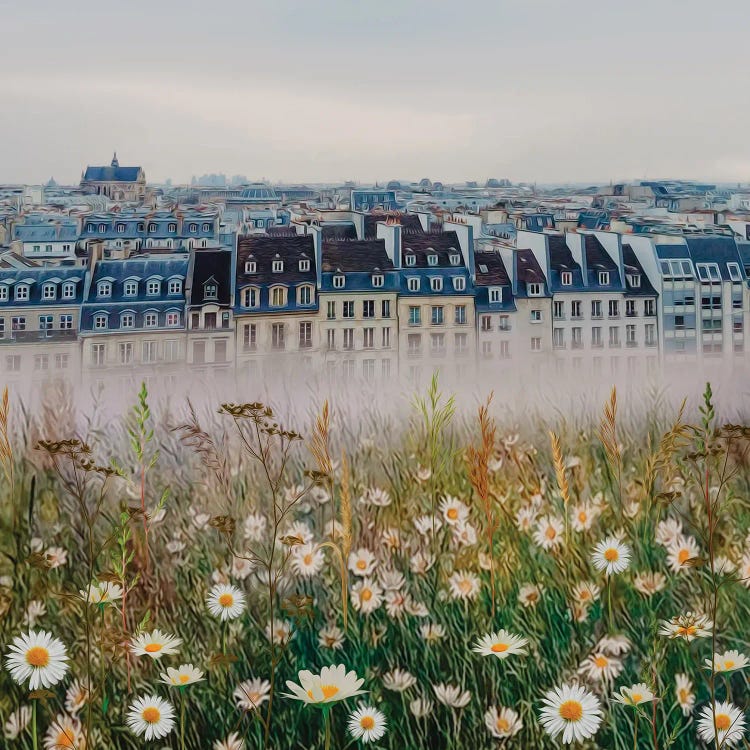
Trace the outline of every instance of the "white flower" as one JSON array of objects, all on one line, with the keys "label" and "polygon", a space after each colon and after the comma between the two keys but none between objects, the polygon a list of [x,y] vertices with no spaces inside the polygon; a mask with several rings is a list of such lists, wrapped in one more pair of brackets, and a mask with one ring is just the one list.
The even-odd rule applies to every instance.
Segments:
[{"label": "white flower", "polygon": [[426,537],[438,532],[442,526],[442,521],[437,515],[422,515],[414,520],[414,524],[417,531],[421,536]]},{"label": "white flower", "polygon": [[548,515],[541,518],[537,521],[533,535],[533,539],[535,544],[545,550],[552,550],[563,544],[563,538],[564,526],[563,521],[554,516]]},{"label": "white flower", "polygon": [[161,682],[171,686],[183,687],[195,683],[204,679],[204,673],[199,669],[190,664],[184,664],[176,669],[168,667],[165,673],[160,673]]},{"label": "white flower", "polygon": [[711,620],[704,615],[687,612],[684,614],[677,615],[668,621],[662,621],[660,628],[659,633],[672,639],[683,638],[686,642],[690,642],[696,638],[707,637],[711,635],[713,624]]},{"label": "white flower", "polygon": [[673,543],[678,537],[682,535],[683,528],[680,520],[670,517],[658,523],[656,527],[655,536],[656,542],[662,546],[667,547]]},{"label": "white flower", "polygon": [[[729,650],[720,654],[718,653],[714,654],[713,665],[714,672],[729,672],[747,667],[750,662],[747,656],[736,650]],[[710,670],[712,667],[712,661],[707,659],[705,662]]]},{"label": "white flower", "polygon": [[440,502],[439,509],[446,524],[453,526],[464,524],[468,519],[469,513],[469,509],[466,505],[456,498],[451,496],[445,496]]},{"label": "white flower", "polygon": [[265,631],[266,637],[276,645],[285,645],[293,636],[290,623],[286,621],[274,619],[273,623],[269,622],[266,626]]},{"label": "white flower", "polygon": [[310,578],[318,574],[321,570],[325,562],[325,556],[322,548],[317,545],[312,543],[295,546],[292,551],[290,560],[293,572],[302,578]]},{"label": "white flower", "polygon": [[360,689],[364,681],[363,677],[359,679],[354,671],[347,671],[344,664],[322,668],[320,674],[314,674],[306,669],[298,672],[299,685],[289,680],[285,683],[291,692],[284,696],[303,701],[309,704],[320,704],[337,702],[367,692]]},{"label": "white flower", "polygon": [[402,692],[414,686],[417,681],[416,677],[406,670],[396,668],[384,674],[382,678],[384,688],[391,691],[398,692]]},{"label": "white flower", "polygon": [[319,632],[318,637],[318,642],[321,647],[333,650],[338,650],[342,649],[345,635],[342,629],[334,625],[333,625],[322,628]]},{"label": "white flower", "polygon": [[502,629],[499,631],[490,633],[479,639],[472,650],[475,652],[485,656],[494,656],[500,659],[504,659],[511,655],[515,654],[522,655],[528,653],[525,647],[528,642],[526,638],[510,633],[506,630]]},{"label": "white flower", "polygon": [[600,513],[598,506],[588,503],[582,503],[573,507],[571,517],[573,530],[577,532],[582,532],[590,529],[594,521]]},{"label": "white flower", "polygon": [[158,659],[165,655],[175,654],[182,643],[182,639],[161,632],[158,628],[150,633],[145,632],[138,635],[131,640],[130,649],[133,654],[138,655],[145,655],[149,656],[153,659]]},{"label": "white flower", "polygon": [[666,584],[666,578],[662,573],[658,572],[645,571],[636,575],[634,581],[634,585],[637,591],[648,597],[652,596],[665,588]]},{"label": "white flower", "polygon": [[463,708],[471,701],[471,695],[469,691],[464,690],[459,686],[448,684],[440,683],[432,686],[436,697],[439,702],[451,708]]},{"label": "white flower", "polygon": [[265,517],[258,513],[251,513],[246,518],[244,524],[244,532],[245,538],[249,541],[261,541],[265,533],[267,522]]},{"label": "white flower", "polygon": [[581,664],[577,672],[584,675],[590,680],[605,682],[609,682],[615,678],[622,672],[623,666],[621,661],[608,655],[601,651],[598,651],[588,656]]},{"label": "white flower", "polygon": [[234,586],[218,584],[213,587],[206,598],[206,604],[211,614],[223,621],[235,619],[241,616],[245,608],[246,598],[244,592]]},{"label": "white flower", "polygon": [[410,702],[409,707],[412,714],[418,719],[423,718],[432,713],[433,707],[433,703],[429,699],[422,697],[418,697]]},{"label": "white flower", "polygon": [[561,733],[563,744],[569,744],[591,738],[597,733],[602,720],[601,703],[596,696],[578,684],[564,684],[547,692],[543,701],[544,705],[540,713],[540,720],[546,732],[555,740]]},{"label": "white flower", "polygon": [[252,573],[255,568],[255,564],[246,557],[233,557],[231,572],[232,577],[238,580],[244,580]]},{"label": "white flower", "polygon": [[236,732],[231,732],[225,740],[216,740],[213,745],[213,750],[244,750],[244,740],[240,738]]},{"label": "white flower", "polygon": [[70,748],[85,748],[86,742],[86,738],[81,723],[76,717],[66,715],[61,713],[56,716],[48,728],[44,738],[44,745],[46,750],[67,750]]},{"label": "white flower", "polygon": [[539,602],[544,588],[530,583],[521,586],[517,597],[520,604],[526,608],[534,608]]},{"label": "white flower", "polygon": [[466,547],[475,545],[477,542],[477,535],[475,527],[471,524],[469,522],[452,525],[452,541],[455,547]]},{"label": "white flower", "polygon": [[352,604],[356,610],[364,614],[370,614],[380,607],[382,600],[382,590],[376,581],[369,578],[364,578],[356,583],[351,590],[351,594]]},{"label": "white flower", "polygon": [[385,733],[386,729],[386,722],[384,714],[380,711],[370,706],[360,706],[358,709],[351,713],[348,719],[348,730],[352,737],[366,743],[379,740]]},{"label": "white flower", "polygon": [[32,708],[27,705],[23,705],[8,715],[8,718],[4,726],[4,735],[7,740],[15,740],[27,727],[32,717]]},{"label": "white flower", "polygon": [[675,674],[675,695],[677,703],[680,707],[684,716],[689,716],[692,712],[696,699],[693,690],[693,686],[692,682],[686,674],[682,673]]},{"label": "white flower", "polygon": [[616,536],[610,536],[597,544],[592,555],[592,562],[597,569],[604,572],[608,576],[624,572],[629,567],[631,552],[630,547],[622,542]]},{"label": "white flower", "polygon": [[25,625],[31,628],[35,626],[38,620],[46,614],[46,607],[43,601],[37,600],[32,600],[28,603],[24,619]]},{"label": "white flower", "polygon": [[512,709],[507,707],[491,707],[484,713],[484,719],[485,725],[492,736],[497,739],[505,739],[513,736],[521,730],[523,725],[518,713]]},{"label": "white flower", "polygon": [[435,643],[445,637],[445,630],[442,625],[433,623],[425,623],[420,626],[420,632],[423,639],[428,643]]},{"label": "white flower", "polygon": [[411,557],[410,562],[410,570],[416,575],[425,575],[433,566],[435,562],[435,557],[431,554],[420,550]]},{"label": "white flower", "polygon": [[245,711],[253,711],[269,699],[270,693],[270,681],[256,678],[241,682],[234,691],[233,695],[239,708]]},{"label": "white flower", "polygon": [[53,547],[55,546],[47,548],[45,552],[45,558],[50,569],[55,569],[65,565],[67,562],[67,551],[60,547]]},{"label": "white flower", "polygon": [[375,506],[376,507],[385,507],[391,504],[391,499],[389,493],[385,490],[375,487],[367,489],[360,500],[362,504]]},{"label": "white flower", "polygon": [[174,710],[172,704],[154,695],[137,698],[130,706],[127,713],[126,722],[130,730],[137,736],[142,736],[147,740],[162,738],[171,732],[174,726]]},{"label": "white flower", "polygon": [[595,651],[600,651],[610,656],[620,656],[626,654],[630,651],[632,646],[630,641],[625,635],[616,634],[609,636],[603,636],[599,641],[596,647]]},{"label": "white flower", "polygon": [[639,683],[628,687],[624,686],[617,692],[613,695],[614,700],[625,705],[634,707],[644,703],[650,702],[655,700],[655,695],[645,683]]},{"label": "white flower", "polygon": [[68,669],[66,649],[62,642],[47,632],[30,630],[29,632],[13,639],[6,657],[6,666],[15,682],[20,685],[29,680],[28,690],[34,691],[40,688],[49,688],[60,682]]},{"label": "white flower", "polygon": [[123,589],[119,584],[108,581],[101,581],[90,584],[87,591],[80,590],[80,594],[83,599],[89,603],[95,605],[105,605],[121,599],[123,595]]},{"label": "white flower", "polygon": [[744,714],[742,710],[727,701],[720,703],[714,703],[714,710],[708,705],[702,707],[698,718],[698,735],[705,742],[712,745],[718,741],[718,746],[722,748],[732,746],[742,742],[746,725]]},{"label": "white flower", "polygon": [[577,583],[574,588],[572,593],[574,601],[581,605],[587,606],[590,605],[600,597],[600,587],[593,582],[589,581],[583,581]]},{"label": "white flower", "polygon": [[476,598],[480,590],[480,581],[477,575],[471,572],[465,571],[456,571],[449,577],[448,582],[451,595],[454,599],[469,600]]},{"label": "white flower", "polygon": [[71,683],[66,692],[65,705],[66,710],[71,714],[76,714],[86,703],[90,697],[91,692],[86,681],[80,681],[76,679]]},{"label": "white flower", "polygon": [[537,509],[530,504],[519,509],[516,513],[515,518],[515,522],[518,529],[523,532],[528,533],[536,522],[537,516]]},{"label": "white flower", "polygon": [[687,536],[679,535],[676,539],[667,546],[667,561],[671,571],[677,573],[690,568],[692,562],[700,556],[700,550],[696,541],[692,536]]},{"label": "white flower", "polygon": [[381,569],[378,574],[378,580],[384,590],[399,590],[405,585],[405,579],[403,574],[398,571],[390,569]]},{"label": "white flower", "polygon": [[377,565],[377,560],[371,551],[365,548],[360,548],[355,552],[350,553],[348,560],[348,569],[355,575],[361,577],[367,577],[372,575]]}]

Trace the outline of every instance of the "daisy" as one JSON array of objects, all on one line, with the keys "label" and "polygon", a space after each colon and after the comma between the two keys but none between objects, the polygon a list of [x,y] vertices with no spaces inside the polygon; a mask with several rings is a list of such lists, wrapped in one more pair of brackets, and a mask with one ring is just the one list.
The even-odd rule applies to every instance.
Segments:
[{"label": "daisy", "polygon": [[597,644],[595,651],[600,651],[611,656],[620,656],[628,653],[631,649],[632,645],[629,639],[623,635],[615,634],[617,635],[606,636],[602,637]]},{"label": "daisy", "polygon": [[50,569],[55,569],[64,566],[67,562],[67,551],[60,547],[49,547],[45,552],[45,558]]},{"label": "daisy", "polygon": [[26,705],[22,705],[13,712],[9,714],[3,730],[5,738],[9,740],[14,740],[24,731],[31,721],[32,715],[32,710],[30,706]]},{"label": "daisy", "polygon": [[104,606],[122,598],[123,594],[123,589],[119,584],[108,581],[102,581],[91,583],[86,591],[80,590],[81,597],[90,604]]},{"label": "daisy", "polygon": [[145,632],[138,635],[131,640],[130,647],[131,652],[137,656],[146,655],[154,659],[158,659],[165,655],[173,654],[177,652],[178,648],[182,643],[182,639],[163,633],[158,628],[150,633]]},{"label": "daisy", "polygon": [[420,626],[420,632],[423,640],[429,644],[438,642],[440,640],[445,636],[445,630],[442,625],[433,623],[425,623]]},{"label": "daisy", "polygon": [[389,494],[386,490],[375,487],[371,488],[368,488],[364,494],[361,500],[366,504],[378,507],[385,507],[391,504],[391,499]]},{"label": "daisy", "polygon": [[129,707],[126,722],[131,731],[137,736],[144,736],[145,740],[159,739],[169,734],[174,726],[174,710],[172,704],[154,695],[150,695],[136,699]]},{"label": "daisy", "polygon": [[590,581],[578,582],[573,589],[572,594],[574,601],[581,605],[588,606],[598,599],[600,595],[600,587]]},{"label": "daisy", "polygon": [[595,681],[609,682],[616,678],[622,672],[623,666],[621,661],[615,658],[611,657],[600,651],[589,655],[579,666],[578,673],[584,675],[587,679]]},{"label": "daisy", "polygon": [[33,628],[38,620],[46,614],[46,606],[41,600],[32,600],[28,603],[24,618],[24,624],[29,627]]},{"label": "daisy", "polygon": [[216,740],[213,745],[213,750],[244,750],[244,740],[240,738],[236,732],[231,732],[225,740]]},{"label": "daisy", "polygon": [[700,712],[698,722],[698,736],[708,744],[717,743],[719,747],[729,747],[740,743],[743,739],[746,724],[743,711],[727,701],[722,703],[714,703],[713,712],[710,706],[703,706]]},{"label": "daisy", "polygon": [[435,558],[432,554],[420,551],[419,551],[410,558],[410,568],[413,573],[417,575],[425,575],[433,566],[435,562]]},{"label": "daisy", "polygon": [[291,681],[285,682],[291,692],[284,696],[303,701],[308,704],[327,704],[347,699],[367,692],[360,689],[364,681],[363,677],[359,679],[354,671],[347,672],[344,664],[322,668],[320,674],[314,674],[306,669],[298,672],[299,685]]},{"label": "daisy", "polygon": [[594,505],[587,503],[582,503],[572,508],[572,514],[571,518],[573,531],[582,532],[590,529],[594,521],[599,513],[599,509]]},{"label": "daisy", "polygon": [[727,650],[723,654],[715,653],[712,666],[711,660],[704,660],[709,669],[713,668],[714,672],[729,672],[747,667],[750,662],[746,656],[737,650]]},{"label": "daisy", "polygon": [[350,553],[348,560],[348,569],[355,575],[361,577],[366,577],[371,576],[377,566],[377,561],[373,553],[369,550],[365,548],[360,548],[355,552]]},{"label": "daisy", "polygon": [[714,570],[717,575],[730,575],[736,571],[737,567],[734,561],[726,555],[721,554],[714,557]]},{"label": "daisy", "polygon": [[656,527],[655,536],[655,541],[662,546],[667,547],[674,543],[678,537],[682,535],[683,528],[680,520],[670,517],[658,523]]},{"label": "daisy", "polygon": [[524,647],[529,641],[525,638],[512,634],[502,628],[500,631],[491,633],[480,638],[472,649],[474,652],[485,656],[489,656],[493,655],[500,659],[504,659],[513,654],[523,655],[528,653]]},{"label": "daisy", "polygon": [[414,520],[414,524],[417,531],[421,536],[426,537],[438,532],[442,526],[442,522],[440,518],[434,515],[422,515]]},{"label": "daisy", "polygon": [[578,684],[564,684],[560,687],[555,688],[547,692],[543,701],[544,705],[540,713],[540,720],[545,730],[553,739],[562,734],[562,744],[569,744],[591,738],[595,735],[602,720],[601,704],[596,696]]},{"label": "daisy", "polygon": [[497,739],[505,739],[513,736],[521,730],[523,725],[518,713],[512,709],[507,707],[491,707],[484,713],[484,719],[485,725],[492,736]]},{"label": "daisy", "polygon": [[256,513],[251,513],[246,518],[244,522],[244,536],[249,541],[261,541],[265,533],[267,522],[263,515]]},{"label": "daisy", "polygon": [[406,670],[396,668],[384,674],[382,678],[384,688],[391,691],[398,692],[403,692],[414,686],[417,681],[416,677]]},{"label": "daisy", "polygon": [[255,564],[246,557],[234,557],[230,573],[232,577],[238,580],[244,580],[252,573],[255,568]]},{"label": "daisy", "polygon": [[28,690],[34,691],[40,688],[48,688],[54,686],[62,680],[69,666],[65,647],[61,641],[55,638],[48,632],[31,630],[27,633],[14,638],[6,655],[6,666],[15,682],[20,685],[29,680]]},{"label": "daisy", "polygon": [[697,638],[710,636],[713,626],[712,621],[704,615],[687,612],[687,613],[675,616],[669,621],[663,621],[660,627],[659,634],[673,639],[682,638],[688,643]]},{"label": "daisy", "polygon": [[344,632],[338,627],[333,625],[322,628],[319,632],[318,637],[318,642],[321,647],[333,650],[339,650],[343,648],[344,636]]},{"label": "daisy", "polygon": [[81,749],[85,747],[85,735],[82,728],[81,723],[77,718],[62,714],[58,714],[47,730],[44,739],[44,747],[48,750],[67,750],[71,748]]},{"label": "daisy", "polygon": [[241,682],[234,691],[233,694],[239,708],[245,711],[251,711],[256,709],[270,698],[270,681],[256,678]]},{"label": "daisy", "polygon": [[378,580],[383,589],[388,590],[398,590],[402,589],[405,583],[404,575],[400,572],[392,569],[388,569],[382,568],[378,574]]},{"label": "daisy", "polygon": [[696,698],[693,692],[693,683],[685,673],[677,673],[675,676],[675,694],[677,703],[680,707],[684,716],[689,716],[692,712]]},{"label": "daisy", "polygon": [[286,544],[291,542],[293,544],[307,544],[313,542],[313,533],[308,524],[303,521],[294,521],[288,525],[279,540],[281,544]]},{"label": "daisy", "polygon": [[388,527],[382,531],[381,538],[384,545],[391,551],[400,549],[402,545],[401,538],[401,533],[399,529],[395,527]]},{"label": "daisy", "polygon": [[386,611],[388,615],[391,619],[397,620],[401,618],[405,611],[408,599],[408,595],[397,590],[395,591],[387,591],[384,596]]},{"label": "daisy", "polygon": [[176,669],[168,667],[165,673],[161,673],[160,677],[162,682],[168,685],[182,687],[204,680],[204,673],[191,664],[184,664]]},{"label": "daisy", "polygon": [[468,571],[456,571],[449,577],[448,582],[451,595],[453,599],[460,600],[471,600],[476,598],[480,590],[480,581],[477,575]]},{"label": "daisy", "polygon": [[624,572],[629,566],[631,552],[630,547],[622,542],[616,536],[610,536],[597,544],[592,555],[592,561],[597,570],[604,571],[607,576]]},{"label": "daisy", "polygon": [[451,496],[445,496],[440,502],[439,509],[446,524],[453,526],[462,524],[467,521],[469,513],[469,508],[463,503],[456,498]]},{"label": "daisy", "polygon": [[634,585],[637,591],[645,596],[649,597],[663,590],[666,585],[666,578],[662,573],[647,571],[636,575],[634,581]]},{"label": "daisy", "polygon": [[283,645],[289,641],[293,636],[291,624],[287,621],[274,619],[274,621],[267,624],[265,630],[266,637],[276,645]]},{"label": "daisy", "polygon": [[409,703],[410,712],[418,719],[423,718],[431,714],[433,709],[433,702],[423,697],[420,697],[413,700]]},{"label": "daisy", "polygon": [[440,683],[432,686],[436,697],[439,702],[451,708],[463,708],[471,701],[471,692],[464,690],[459,686],[448,684]]},{"label": "daisy", "polygon": [[206,598],[206,603],[210,613],[222,621],[232,620],[241,616],[245,608],[246,597],[244,593],[237,587],[230,585],[217,584],[210,591]]},{"label": "daisy", "polygon": [[529,583],[521,586],[517,597],[520,604],[526,608],[535,608],[541,598],[543,588],[534,584]]},{"label": "daisy", "polygon": [[691,567],[693,561],[699,557],[700,551],[696,540],[691,536],[684,536],[680,535],[676,540],[667,547],[667,561],[671,571],[674,573],[678,573]]},{"label": "daisy", "polygon": [[71,684],[66,691],[65,704],[66,711],[71,714],[77,714],[86,703],[90,696],[90,690],[86,681],[80,681],[76,679]]},{"label": "daisy", "polygon": [[427,482],[430,478],[432,474],[430,467],[425,467],[419,466],[415,475],[417,482],[423,483]]},{"label": "daisy", "polygon": [[614,700],[625,705],[636,707],[635,706],[655,700],[655,696],[645,683],[639,683],[628,687],[624,686],[620,688],[619,692],[615,692],[613,696]]},{"label": "daisy", "polygon": [[554,516],[547,515],[538,520],[533,535],[533,540],[535,544],[545,550],[553,550],[563,543],[563,537],[564,525],[562,520]]},{"label": "daisy", "polygon": [[318,574],[322,568],[325,562],[325,558],[323,550],[317,544],[307,544],[294,547],[291,557],[291,564],[294,573],[302,578],[310,578]]},{"label": "daisy", "polygon": [[467,547],[475,545],[477,541],[477,535],[475,527],[471,524],[467,522],[458,524],[452,526],[452,542],[455,547]]},{"label": "daisy", "polygon": [[352,604],[356,610],[364,614],[369,614],[378,609],[382,602],[382,590],[378,584],[373,579],[365,578],[354,585],[351,590]]},{"label": "daisy", "polygon": [[518,529],[523,532],[528,533],[536,521],[537,515],[537,509],[533,506],[529,505],[521,508],[515,513],[515,522]]},{"label": "daisy", "polygon": [[366,706],[360,706],[357,710],[351,713],[348,720],[348,730],[352,737],[365,743],[378,740],[385,734],[386,728],[386,722],[384,714],[380,711],[372,707]]}]

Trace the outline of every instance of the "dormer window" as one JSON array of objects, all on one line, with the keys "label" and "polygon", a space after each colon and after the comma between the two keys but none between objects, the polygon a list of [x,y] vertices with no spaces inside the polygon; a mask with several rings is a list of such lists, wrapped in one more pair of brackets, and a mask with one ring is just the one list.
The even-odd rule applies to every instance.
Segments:
[{"label": "dormer window", "polygon": [[495,304],[502,303],[502,287],[489,287],[489,302]]},{"label": "dormer window", "polygon": [[0,301],[8,301],[9,297],[9,290],[7,285],[3,283],[4,284],[0,284]]},{"label": "dormer window", "polygon": [[343,274],[337,274],[333,276],[333,287],[339,289],[344,288],[345,284],[345,278]]},{"label": "dormer window", "polygon": [[449,261],[452,266],[458,266],[460,263],[460,256],[458,253],[452,252],[449,256]]},{"label": "dormer window", "polygon": [[568,286],[572,285],[573,281],[573,276],[572,272],[568,271],[562,271],[561,274],[561,284],[564,286]]},{"label": "dormer window", "polygon": [[204,284],[204,300],[214,300],[218,299],[218,284],[213,281],[209,281]]},{"label": "dormer window", "polygon": [[134,314],[129,312],[121,313],[120,322],[120,328],[133,328],[135,325],[135,318]]},{"label": "dormer window", "polygon": [[189,226],[189,231],[192,233],[196,233],[198,229],[198,228],[197,224],[193,223],[192,222]]},{"label": "dormer window", "polygon": [[95,230],[95,225],[91,223],[88,223],[86,227],[86,231],[89,232],[94,232]]},{"label": "dormer window", "polygon": [[258,288],[250,287],[242,290],[241,293],[241,305],[245,308],[254,308],[258,306],[259,302],[259,293]]},{"label": "dormer window", "polygon": [[99,330],[108,328],[108,318],[107,314],[99,313],[94,316],[94,328]]},{"label": "dormer window", "polygon": [[455,291],[464,291],[466,288],[466,278],[459,276],[453,278],[453,286]]},{"label": "dormer window", "polygon": [[107,227],[106,224],[102,224],[99,224],[99,232],[103,233],[106,232]]},{"label": "dormer window", "polygon": [[160,281],[153,279],[147,281],[146,291],[148,295],[159,295],[160,293],[161,285]]},{"label": "dormer window", "polygon": [[177,225],[174,223],[170,223],[168,226],[168,231],[171,232],[176,232],[177,228]]},{"label": "dormer window", "polygon": [[271,288],[271,306],[276,307],[281,307],[286,306],[287,302],[287,289],[284,287],[277,287],[279,286]]},{"label": "dormer window", "polygon": [[156,232],[157,230],[157,224],[155,223],[149,223],[148,226],[148,232]]},{"label": "dormer window", "polygon": [[383,286],[384,282],[384,278],[382,274],[373,274],[371,278],[371,282],[373,287],[378,288]]},{"label": "dormer window", "polygon": [[211,230],[211,224],[209,223],[204,223],[203,226],[203,231],[206,232],[212,231]]},{"label": "dormer window", "polygon": [[727,270],[730,280],[734,282],[742,282],[742,277],[740,267],[738,263],[734,262],[727,262]]},{"label": "dormer window", "polygon": [[42,288],[42,300],[52,300],[56,299],[56,285],[52,283],[45,283]]},{"label": "dormer window", "polygon": [[435,277],[430,279],[430,284],[432,292],[438,292],[442,291],[443,287],[443,279],[440,277]]},{"label": "dormer window", "polygon": [[272,260],[272,272],[277,273],[283,272],[284,266],[283,260]]},{"label": "dormer window", "polygon": [[245,261],[245,274],[255,274],[257,270],[257,265],[256,261]]},{"label": "dormer window", "polygon": [[135,280],[130,280],[124,282],[124,296],[136,296],[138,292],[138,284]]},{"label": "dormer window", "polygon": [[303,285],[298,288],[298,305],[312,305],[312,287],[309,285]]},{"label": "dormer window", "polygon": [[405,265],[409,267],[412,267],[416,265],[416,258],[414,254],[409,252],[405,256]]},{"label": "dormer window", "polygon": [[116,232],[119,233],[124,233],[126,228],[124,224],[120,223],[119,222],[116,226]]},{"label": "dormer window", "polygon": [[488,273],[488,267],[484,264],[479,264],[478,268],[479,268],[480,273],[484,274]]},{"label": "dormer window", "polygon": [[299,262],[299,271],[302,272],[306,272],[310,270],[310,260],[308,259],[301,259]]},{"label": "dormer window", "polygon": [[182,281],[179,279],[170,279],[168,286],[168,295],[174,295],[181,294],[182,290]]},{"label": "dormer window", "polygon": [[608,271],[600,271],[598,274],[598,283],[602,286],[606,286],[610,284],[610,275]]},{"label": "dormer window", "polygon": [[62,287],[62,295],[61,295],[63,299],[73,299],[75,296],[75,285],[69,282],[65,282]]},{"label": "dormer window", "polygon": [[420,279],[416,277],[409,277],[407,280],[407,287],[410,292],[415,292],[419,291],[420,287]]},{"label": "dormer window", "polygon": [[427,261],[429,266],[433,266],[431,267],[437,266],[438,261],[438,257],[435,253],[430,253],[427,257]]},{"label": "dormer window", "polygon": [[640,288],[641,284],[641,274],[628,274],[627,278],[629,285],[633,288]]},{"label": "dormer window", "polygon": [[112,286],[111,282],[107,281],[100,281],[97,286],[97,297],[111,297],[112,290]]},{"label": "dormer window", "polygon": [[143,232],[144,230],[144,224],[141,222],[139,222],[137,226],[138,233],[139,232]]},{"label": "dormer window", "polygon": [[528,296],[542,296],[542,283],[528,283],[527,286],[527,292]]}]

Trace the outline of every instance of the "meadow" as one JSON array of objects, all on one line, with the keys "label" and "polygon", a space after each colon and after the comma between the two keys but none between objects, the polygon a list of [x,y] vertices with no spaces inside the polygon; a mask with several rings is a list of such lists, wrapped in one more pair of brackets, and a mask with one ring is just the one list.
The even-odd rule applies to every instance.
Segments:
[{"label": "meadow", "polygon": [[155,408],[144,385],[118,419],[77,412],[63,391],[31,413],[7,391],[0,406],[0,723],[7,748],[178,748],[228,750],[263,748],[555,748],[565,744],[594,748],[748,748],[746,714],[750,697],[750,428],[719,416],[709,385],[698,403],[675,408],[651,395],[636,404],[619,402],[615,388],[593,418],[531,409],[511,415],[491,395],[470,409],[460,409],[435,378],[400,416],[322,401],[294,414],[261,402]]}]

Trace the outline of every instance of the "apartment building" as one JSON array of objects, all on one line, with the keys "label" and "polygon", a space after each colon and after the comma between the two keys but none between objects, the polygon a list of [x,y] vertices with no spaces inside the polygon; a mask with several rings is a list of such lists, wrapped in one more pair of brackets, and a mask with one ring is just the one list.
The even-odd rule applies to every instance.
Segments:
[{"label": "apartment building", "polygon": [[[518,358],[518,347],[516,324],[517,312],[510,275],[501,253],[502,243],[492,241],[481,244],[475,255],[476,270],[475,287],[475,295],[477,351],[477,360],[480,371],[487,372],[508,368],[512,365],[514,353]],[[512,258],[514,249],[507,246]]]}]

